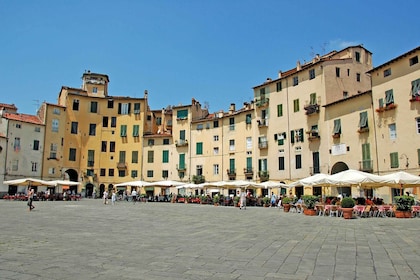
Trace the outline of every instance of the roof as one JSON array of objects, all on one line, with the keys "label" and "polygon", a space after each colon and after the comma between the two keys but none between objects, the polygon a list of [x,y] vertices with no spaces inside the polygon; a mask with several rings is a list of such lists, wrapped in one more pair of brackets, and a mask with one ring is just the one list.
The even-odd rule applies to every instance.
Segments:
[{"label": "roof", "polygon": [[420,46],[417,47],[399,56],[384,63],[368,71],[367,73],[371,73],[376,71],[393,63],[397,61],[406,57],[407,56],[411,55],[416,52],[420,50]]},{"label": "roof", "polygon": [[9,113],[4,113],[3,116],[5,118],[11,120],[19,121],[29,123],[42,125],[43,124],[41,120],[38,116],[34,115]]}]

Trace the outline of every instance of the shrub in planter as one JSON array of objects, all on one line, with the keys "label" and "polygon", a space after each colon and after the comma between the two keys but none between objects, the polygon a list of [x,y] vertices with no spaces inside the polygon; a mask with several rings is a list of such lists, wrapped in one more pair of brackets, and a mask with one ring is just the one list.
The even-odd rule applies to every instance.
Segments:
[{"label": "shrub in planter", "polygon": [[303,198],[302,199],[308,210],[309,209],[315,209],[315,205],[317,201],[318,203],[318,196],[309,195],[305,195],[301,197]]},{"label": "shrub in planter", "polygon": [[290,207],[291,199],[289,197],[285,197],[282,199],[282,203],[284,212],[288,212],[290,211]]},{"label": "shrub in planter", "polygon": [[341,206],[343,213],[343,217],[346,219],[351,219],[353,216],[353,208],[355,205],[355,201],[353,198],[349,197],[344,197],[341,201]]},{"label": "shrub in planter", "polygon": [[267,207],[270,203],[270,198],[268,197],[263,197],[262,199],[262,203],[264,207]]}]

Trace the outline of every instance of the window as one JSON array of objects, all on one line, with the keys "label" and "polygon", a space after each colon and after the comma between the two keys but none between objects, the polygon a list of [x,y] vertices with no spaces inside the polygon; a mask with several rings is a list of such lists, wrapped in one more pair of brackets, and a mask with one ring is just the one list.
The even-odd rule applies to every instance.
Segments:
[{"label": "window", "polygon": [[277,117],[282,117],[283,115],[283,108],[282,104],[278,104],[277,107]]},{"label": "window", "polygon": [[356,62],[360,62],[360,52],[357,52],[356,50],[355,54],[355,58]]},{"label": "window", "polygon": [[420,149],[417,149],[418,163],[419,167],[420,165]]},{"label": "window", "polygon": [[340,68],[338,67],[336,67],[336,77],[340,77]]},{"label": "window", "polygon": [[48,174],[51,175],[55,174],[55,168],[49,168],[48,170]]},{"label": "window", "polygon": [[282,82],[280,81],[281,82],[277,82],[276,85],[276,91],[278,92],[282,90]]},{"label": "window", "polygon": [[365,112],[360,112],[359,124],[359,128],[368,128],[368,116],[367,111],[363,111]]},{"label": "window", "polygon": [[34,131],[36,132],[40,132],[41,130],[41,128],[39,127],[35,127]]},{"label": "window", "polygon": [[199,130],[203,130],[203,124],[197,124],[196,129]]},{"label": "window", "polygon": [[398,152],[392,152],[394,153],[390,153],[390,167],[393,168],[397,168],[399,167],[399,163]]},{"label": "window", "polygon": [[118,176],[121,177],[125,177],[126,175],[126,170],[118,170]]},{"label": "window", "polygon": [[293,130],[291,130],[291,143],[300,142],[304,142],[304,131],[302,127],[301,129]]},{"label": "window", "polygon": [[58,132],[59,130],[59,120],[57,119],[53,119],[52,122],[52,132]]},{"label": "window", "polygon": [[274,140],[277,141],[278,145],[284,145],[284,140],[286,137],[286,133],[284,132],[280,133],[275,133],[274,136]]},{"label": "window", "polygon": [[297,86],[298,84],[298,77],[296,76],[297,77],[293,77],[293,86]]},{"label": "window", "polygon": [[418,56],[416,56],[409,59],[409,64],[410,66],[414,65],[418,63]]},{"label": "window", "polygon": [[416,98],[420,97],[420,79],[416,79],[418,80],[415,80],[411,82],[412,86],[411,91],[412,98]]},{"label": "window", "polygon": [[147,160],[148,163],[153,163],[154,161],[154,151],[148,151],[148,155]]},{"label": "window", "polygon": [[259,171],[266,172],[267,170],[267,159],[259,159],[258,162],[258,167]]},{"label": "window", "polygon": [[162,162],[164,163],[168,163],[169,161],[169,150],[163,150],[162,153]]},{"label": "window", "polygon": [[101,144],[101,152],[106,152],[107,150],[107,142],[106,141],[102,141]]},{"label": "window", "polygon": [[89,135],[91,136],[95,136],[96,134],[96,124],[90,124],[89,129]]},{"label": "window", "polygon": [[361,81],[361,74],[360,73],[356,73],[356,81],[359,82]]},{"label": "window", "polygon": [[148,139],[148,146],[153,146],[154,144],[154,139]]},{"label": "window", "polygon": [[387,106],[394,103],[394,100],[393,91],[391,88],[389,91],[388,89],[385,93],[385,98],[386,104]]},{"label": "window", "polygon": [[116,127],[117,122],[117,118],[115,117],[111,117],[111,127]]},{"label": "window", "polygon": [[115,142],[114,141],[110,141],[110,152],[115,152]]},{"label": "window", "polygon": [[177,119],[180,120],[184,120],[188,118],[188,110],[186,109],[182,109],[184,110],[178,110],[177,113]]},{"label": "window", "polygon": [[21,128],[21,124],[16,124],[15,128],[16,127],[17,128]]},{"label": "window", "polygon": [[73,106],[72,107],[73,111],[78,111],[79,109],[79,100],[75,99],[74,101],[73,99]]},{"label": "window", "polygon": [[294,112],[298,112],[299,110],[299,99],[295,99],[293,102],[294,108]]},{"label": "window", "polygon": [[420,134],[420,118],[416,118],[416,121],[417,133]]},{"label": "window", "polygon": [[52,159],[57,159],[57,144],[53,144],[53,142],[50,146],[50,153],[49,158]]},{"label": "window", "polygon": [[102,126],[104,127],[108,127],[108,117],[106,116],[104,116],[102,122]]},{"label": "window", "polygon": [[124,151],[120,151],[119,154],[119,161],[117,162],[122,163],[126,163],[126,152]]},{"label": "window", "polygon": [[389,124],[389,132],[390,140],[395,140],[397,137],[396,129],[396,125],[394,122],[393,124]]},{"label": "window", "polygon": [[246,124],[251,124],[252,119],[252,115],[251,114],[247,114],[246,117]]},{"label": "window", "polygon": [[229,118],[229,129],[230,131],[235,130],[235,120],[232,116],[232,118]]},{"label": "window", "polygon": [[12,165],[12,171],[18,171],[19,161],[17,160],[13,160]]},{"label": "window", "polygon": [[119,103],[118,106],[118,114],[120,114],[125,115],[130,114],[130,110],[131,104],[129,103]]},{"label": "window", "polygon": [[131,178],[137,178],[138,176],[138,171],[136,170],[131,170]]},{"label": "window", "polygon": [[258,147],[261,148],[266,148],[268,147],[268,143],[267,138],[266,136],[261,136],[259,137],[258,138]]},{"label": "window", "polygon": [[20,151],[21,147],[20,143],[20,139],[19,137],[15,137],[14,142],[14,151],[16,152]]},{"label": "window", "polygon": [[134,103],[134,114],[140,114],[140,103]]},{"label": "window", "polygon": [[105,168],[101,168],[100,171],[100,176],[102,177],[106,176],[106,169]]},{"label": "window", "polygon": [[162,178],[167,179],[169,176],[169,171],[167,170],[162,170]]},{"label": "window", "polygon": [[309,72],[309,79],[311,80],[315,78],[315,69],[310,69]]},{"label": "window", "polygon": [[196,168],[196,174],[197,176],[201,176],[203,173],[203,166],[201,165],[197,165]]},{"label": "window", "polygon": [[220,167],[219,169],[219,164],[214,164],[213,167],[213,175],[219,175],[219,171]]},{"label": "window", "polygon": [[78,122],[72,122],[71,125],[71,134],[77,134],[78,132]]},{"label": "window", "polygon": [[336,119],[335,121],[334,119],[334,125],[333,134],[336,135],[336,134],[340,135],[341,133],[341,121],[340,119]]},{"label": "window", "polygon": [[147,176],[148,178],[152,178],[153,176],[153,170],[147,170]]},{"label": "window", "polygon": [[213,153],[214,155],[218,155],[219,153],[219,148],[218,147],[214,147],[213,149]]},{"label": "window", "polygon": [[389,69],[384,70],[383,74],[385,78],[386,77],[391,75],[391,68],[387,68]]},{"label": "window", "polygon": [[158,126],[162,124],[162,117],[156,117],[156,125],[158,125]]},{"label": "window", "polygon": [[120,136],[122,137],[126,137],[127,135],[127,125],[121,125],[120,130]]},{"label": "window", "polygon": [[197,142],[196,145],[196,154],[198,155],[202,155],[203,153],[203,143],[201,142]]},{"label": "window", "polygon": [[107,106],[107,108],[112,109],[110,108],[114,108],[114,100],[110,99],[108,99]]},{"label": "window", "polygon": [[213,137],[213,141],[219,141],[219,136],[218,135],[214,135]]},{"label": "window", "polygon": [[349,96],[347,91],[343,91],[343,98],[348,98],[348,96]]},{"label": "window", "polygon": [[185,135],[186,135],[186,131],[184,130],[180,130],[180,140],[186,140]]},{"label": "window", "polygon": [[370,152],[370,144],[368,143],[363,143],[362,146],[362,170],[371,170],[373,169]]},{"label": "window", "polygon": [[98,88],[97,87],[93,87],[92,91],[95,95],[98,91]]},{"label": "window", "polygon": [[163,145],[169,145],[170,141],[170,139],[163,139]]},{"label": "window", "polygon": [[219,127],[219,122],[220,121],[216,120],[214,121],[213,122],[213,127],[215,128]]},{"label": "window", "polygon": [[139,125],[133,125],[133,137],[139,137]]},{"label": "window", "polygon": [[229,151],[234,151],[235,149],[235,140],[231,139],[230,141],[229,139]]},{"label": "window", "polygon": [[285,158],[283,157],[278,157],[278,166],[279,170],[285,170]]},{"label": "window", "polygon": [[132,151],[132,163],[138,163],[138,151]]},{"label": "window", "polygon": [[56,108],[53,109],[53,114],[60,115],[61,113],[60,109]]},{"label": "window", "polygon": [[90,111],[92,113],[97,113],[98,105],[99,104],[95,101],[93,101],[91,102]]},{"label": "window", "polygon": [[31,171],[32,169],[32,172],[36,172],[37,170],[37,163],[35,162],[31,162],[32,167]]},{"label": "window", "polygon": [[313,173],[315,174],[320,173],[320,165],[319,156],[319,152],[313,152],[312,156],[313,164]]},{"label": "window", "polygon": [[310,96],[310,105],[315,105],[317,104],[317,100],[316,93],[311,93]]},{"label": "window", "polygon": [[87,165],[89,167],[93,167],[94,165],[94,155],[95,151],[93,150],[88,150],[88,154]]},{"label": "window", "polygon": [[115,172],[115,170],[113,169],[109,169],[108,171],[108,175],[109,177],[113,177]]},{"label": "window", "polygon": [[235,159],[229,159],[229,174],[235,174]]},{"label": "window", "polygon": [[301,169],[302,167],[302,158],[300,154],[299,155],[295,155],[295,168],[297,169]]},{"label": "window", "polygon": [[39,140],[34,140],[33,145],[33,150],[39,150]]},{"label": "window", "polygon": [[251,150],[252,148],[252,137],[247,137],[246,140],[246,148],[247,150]]},{"label": "window", "polygon": [[69,161],[76,161],[76,149],[74,148],[70,148],[69,151]]}]

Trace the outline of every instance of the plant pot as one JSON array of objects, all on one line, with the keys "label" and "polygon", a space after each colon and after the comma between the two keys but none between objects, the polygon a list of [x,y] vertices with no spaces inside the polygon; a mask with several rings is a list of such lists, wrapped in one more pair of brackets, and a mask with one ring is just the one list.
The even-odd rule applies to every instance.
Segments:
[{"label": "plant pot", "polygon": [[289,212],[290,210],[290,204],[284,204],[283,207],[284,212]]},{"label": "plant pot", "polygon": [[314,216],[316,215],[316,210],[314,209],[304,209],[304,213],[305,215]]},{"label": "plant pot", "polygon": [[342,208],[343,216],[344,219],[351,219],[353,216],[353,208]]},{"label": "plant pot", "polygon": [[395,213],[395,217],[398,218],[411,218],[411,213],[410,211],[406,211],[396,210]]}]

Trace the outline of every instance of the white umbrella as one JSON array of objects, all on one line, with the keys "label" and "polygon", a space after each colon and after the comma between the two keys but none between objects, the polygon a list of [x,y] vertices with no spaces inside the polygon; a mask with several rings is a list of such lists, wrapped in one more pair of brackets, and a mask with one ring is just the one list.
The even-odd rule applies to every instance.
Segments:
[{"label": "white umbrella", "polygon": [[285,188],[289,188],[290,186],[286,184],[278,182],[272,181],[267,181],[260,183],[256,184],[257,187],[261,187],[266,189],[269,188],[281,188],[279,187]]},{"label": "white umbrella", "polygon": [[80,185],[82,183],[78,182],[65,180],[54,180],[52,181],[48,181],[55,184],[55,186],[63,185],[70,186]]},{"label": "white umbrella", "polygon": [[299,180],[289,185],[290,186],[292,187],[304,185],[305,186],[324,185],[328,185],[331,184],[327,182],[327,178],[332,175],[330,175],[322,173],[318,173],[313,175]]},{"label": "white umbrella", "polygon": [[409,173],[402,171],[401,171],[390,174],[380,176],[382,177],[387,181],[397,184],[403,184],[416,185],[420,185],[420,176],[413,175]]},{"label": "white umbrella", "polygon": [[381,176],[356,170],[349,169],[332,175],[326,178],[326,182],[332,185],[344,185],[375,186],[379,187],[384,185],[387,181]]},{"label": "white umbrella", "polygon": [[117,187],[126,186],[141,187],[145,186],[150,183],[143,181],[137,180],[139,181],[132,181],[116,184],[113,186]]},{"label": "white umbrella", "polygon": [[55,183],[50,182],[39,179],[29,178],[21,178],[23,179],[19,179],[4,181],[3,184],[8,185],[29,186],[56,186]]},{"label": "white umbrella", "polygon": [[160,181],[147,183],[143,186],[151,186],[168,187],[175,187],[183,185],[185,185],[185,183],[183,182],[168,180],[163,180],[165,181]]}]

